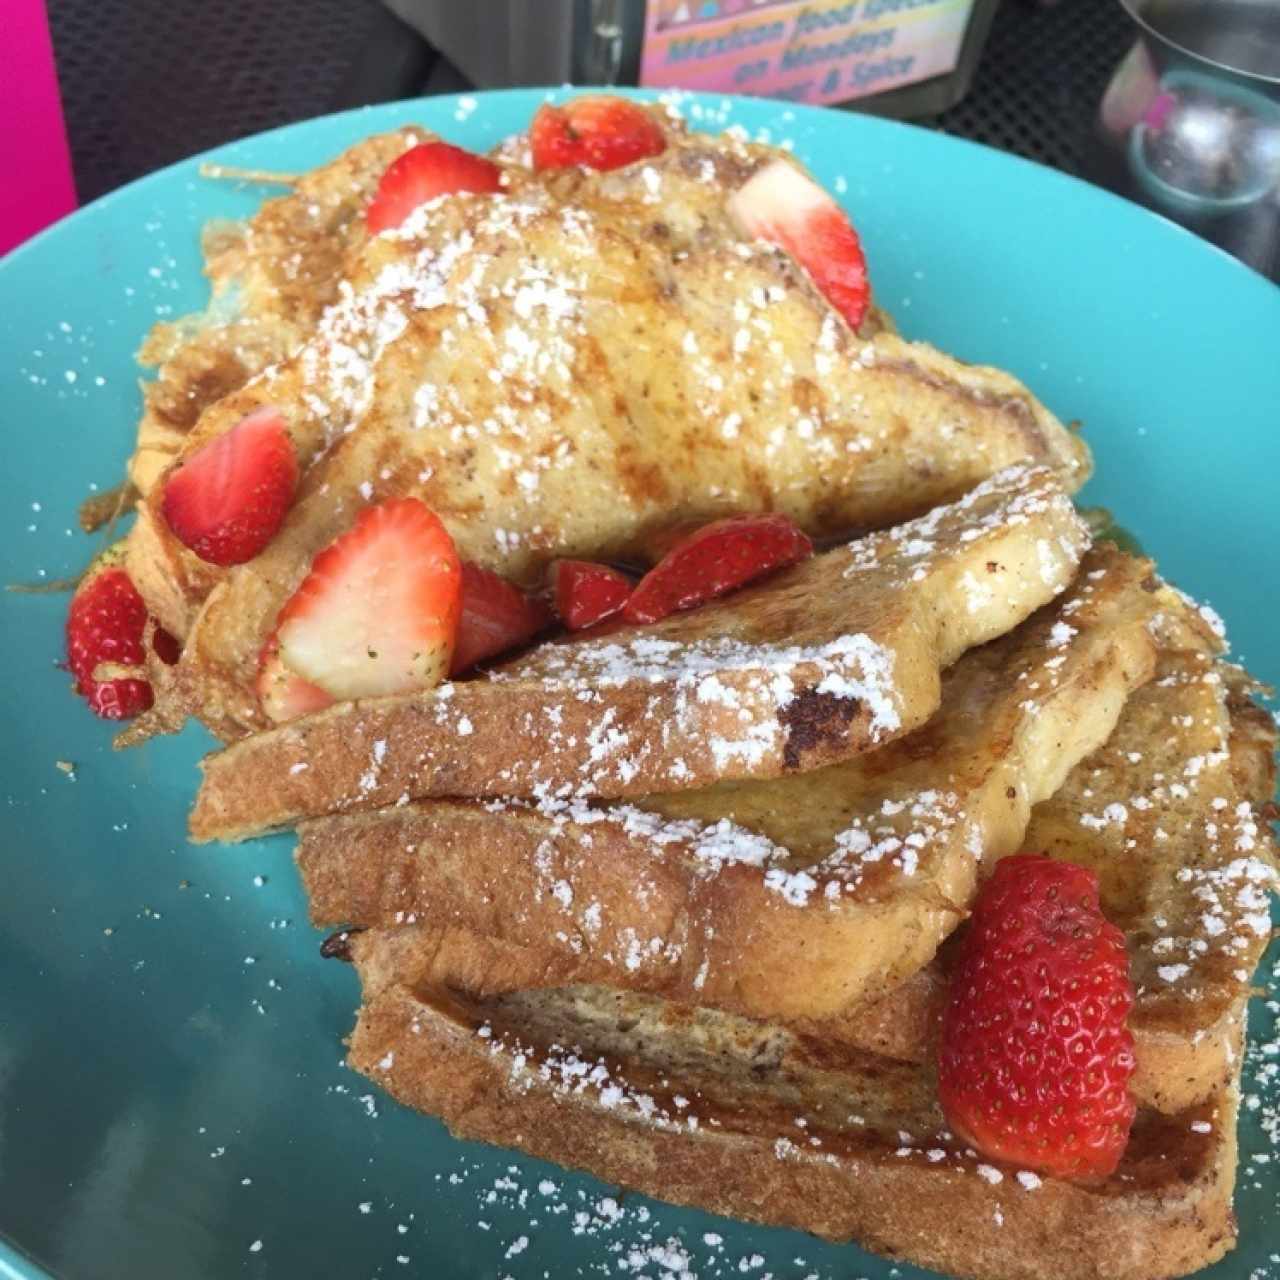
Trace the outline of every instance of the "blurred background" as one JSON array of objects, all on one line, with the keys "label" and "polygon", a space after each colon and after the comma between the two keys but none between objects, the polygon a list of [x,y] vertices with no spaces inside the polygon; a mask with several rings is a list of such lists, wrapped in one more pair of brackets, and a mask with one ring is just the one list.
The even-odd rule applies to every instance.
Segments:
[{"label": "blurred background", "polygon": [[[50,89],[65,121],[65,180],[58,180],[60,138],[41,144],[42,199],[9,209],[8,243],[15,243],[76,199],[82,204],[152,170],[243,135],[336,110],[412,96],[522,83],[646,83],[755,93],[899,116],[1103,183],[1192,227],[1265,274],[1280,277],[1280,2],[1267,0],[806,0],[337,0],[2,0],[0,50],[8,66],[38,67],[42,26],[48,43]],[[35,118],[39,86],[4,72],[0,101],[8,120]],[[9,130],[0,161],[35,182],[30,160],[15,155],[26,126]],[[21,97],[17,114],[3,100]]]}]

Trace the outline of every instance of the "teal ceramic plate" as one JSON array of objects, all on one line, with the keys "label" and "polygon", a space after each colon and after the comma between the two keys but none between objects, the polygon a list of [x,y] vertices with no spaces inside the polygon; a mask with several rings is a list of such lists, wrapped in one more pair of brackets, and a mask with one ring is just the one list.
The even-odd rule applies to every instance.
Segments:
[{"label": "teal ceramic plate", "polygon": [[[352,972],[319,959],[285,837],[234,848],[187,846],[184,823],[206,737],[194,730],[122,755],[70,691],[59,662],[65,597],[1,594],[0,607],[0,1237],[0,1276],[129,1277],[565,1277],[569,1276],[882,1277],[923,1274],[793,1233],[749,1227],[643,1200],[529,1159],[451,1140],[438,1123],[400,1109],[340,1064],[358,993]],[[1175,226],[1059,174],[963,142],[875,119],[749,100],[686,100],[693,122],[787,141],[851,210],[866,242],[877,291],[908,334],[1019,374],[1064,418],[1081,418],[1099,466],[1086,497],[1112,507],[1176,582],[1218,608],[1257,675],[1280,683],[1274,554],[1280,543],[1280,291]],[[154,175],[85,209],[0,263],[0,385],[5,463],[0,470],[0,581],[31,582],[77,572],[92,547],[74,528],[77,502],[118,479],[140,409],[133,353],[150,324],[204,304],[196,237],[206,219],[250,214],[263,193],[201,180],[194,160]],[[484,148],[524,126],[542,95],[524,91],[399,104],[322,119],[241,142],[214,154],[225,163],[290,170],[312,167],[365,134],[415,120],[470,148]],[[1246,1072],[1259,1109],[1245,1112],[1239,1203],[1243,1245],[1213,1276],[1261,1276],[1273,1256],[1280,1169],[1262,1160],[1277,1113],[1257,1082],[1273,1059],[1255,1051]],[[1274,1017],[1255,1001],[1254,1037],[1275,1040]]]}]

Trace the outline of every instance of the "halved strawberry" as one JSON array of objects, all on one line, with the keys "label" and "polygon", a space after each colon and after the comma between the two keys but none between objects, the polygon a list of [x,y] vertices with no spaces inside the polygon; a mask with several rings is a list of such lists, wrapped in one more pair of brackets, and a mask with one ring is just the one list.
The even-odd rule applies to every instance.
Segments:
[{"label": "halved strawberry", "polygon": [[774,513],[725,518],[710,524],[682,539],[641,579],[623,609],[624,616],[632,623],[652,623],[676,611],[691,608],[743,585],[764,574],[807,558],[812,552],[812,541],[785,515]]},{"label": "halved strawberry", "polygon": [[620,612],[630,596],[633,584],[623,573],[609,566],[587,561],[566,559],[556,562],[553,568],[553,586],[557,612],[569,630],[579,630],[592,626]]},{"label": "halved strawberry", "polygon": [[[121,676],[110,680],[95,680],[95,673],[102,664],[142,668],[145,663],[144,635],[148,617],[145,604],[125,570],[118,565],[119,554],[114,547],[85,576],[71,600],[65,629],[68,666],[75,679],[75,690],[87,698],[90,709],[100,717],[113,720],[130,719],[153,706],[153,691],[147,679]],[[155,631],[155,649],[163,655],[161,637],[176,650],[176,643],[166,631]]]},{"label": "halved strawberry", "polygon": [[456,675],[483,661],[526,643],[548,626],[551,620],[550,610],[542,601],[525,593],[495,573],[469,562],[463,562],[461,582],[461,612],[449,675]]},{"label": "halved strawberry", "polygon": [[788,161],[773,160],[758,171],[728,200],[728,209],[745,236],[765,241],[786,251],[809,275],[818,289],[855,329],[864,319],[871,298],[866,263],[859,237],[847,216],[829,194]]},{"label": "halved strawberry", "polygon": [[485,194],[497,192],[501,185],[501,169],[492,161],[444,142],[435,141],[416,145],[388,166],[366,211],[366,226],[371,236],[402,224],[413,210],[438,196],[463,192]]},{"label": "halved strawberry", "polygon": [[340,700],[405,692],[433,687],[447,672],[458,626],[461,570],[454,543],[436,515],[417,498],[398,498],[364,509],[348,531],[315,557],[309,574],[281,611],[277,627],[281,660],[289,670]]},{"label": "halved strawberry", "polygon": [[298,479],[297,458],[282,415],[274,406],[266,406],[252,413],[196,451],[166,479],[161,511],[174,536],[205,562],[225,567],[243,563],[258,555],[276,534],[291,504]]},{"label": "halved strawberry", "polygon": [[639,104],[615,96],[590,96],[574,99],[561,106],[543,104],[535,114],[529,133],[534,168],[538,171],[580,166],[595,170],[611,170],[661,153],[667,145],[664,132],[654,117]]},{"label": "halved strawberry", "polygon": [[288,669],[280,656],[278,634],[273,634],[264,646],[260,656],[255,688],[264,712],[273,722],[280,723],[321,710],[333,704],[335,699],[324,690],[304,679]]}]

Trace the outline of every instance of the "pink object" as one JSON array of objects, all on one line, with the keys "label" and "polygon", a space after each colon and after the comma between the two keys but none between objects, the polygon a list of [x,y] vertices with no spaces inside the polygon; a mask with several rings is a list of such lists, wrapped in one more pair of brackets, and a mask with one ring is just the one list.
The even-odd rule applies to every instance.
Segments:
[{"label": "pink object", "polygon": [[1177,105],[1177,97],[1169,92],[1162,92],[1154,99],[1144,115],[1143,122],[1150,128],[1157,131],[1163,129],[1166,120]]},{"label": "pink object", "polygon": [[[639,79],[640,85],[718,93],[736,92],[816,104],[843,102],[952,72],[957,66],[973,0],[912,6],[908,0],[887,0],[882,4],[861,6],[852,0],[664,0],[648,5]],[[897,12],[904,4],[917,10],[907,16]]]},{"label": "pink object", "polygon": [[1113,76],[1102,101],[1100,109],[1101,120],[1108,133],[1118,136],[1125,134],[1140,122],[1159,100],[1160,89],[1157,71],[1144,42],[1140,39],[1133,46]]},{"label": "pink object", "polygon": [[3,51],[4,72],[0,76],[0,167],[0,255],[75,208],[77,203],[50,36],[43,0],[1,0],[0,5],[0,47]]}]

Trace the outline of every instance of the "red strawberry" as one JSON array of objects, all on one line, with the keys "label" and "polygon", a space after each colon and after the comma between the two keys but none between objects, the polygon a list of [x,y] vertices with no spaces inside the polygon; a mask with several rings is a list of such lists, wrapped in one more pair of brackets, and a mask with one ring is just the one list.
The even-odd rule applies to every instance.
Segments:
[{"label": "red strawberry", "polygon": [[595,170],[612,170],[664,152],[666,144],[664,132],[653,116],[639,104],[614,96],[590,96],[574,99],[561,106],[543,104],[535,114],[529,133],[534,168],[538,171],[580,166]]},{"label": "red strawberry", "polygon": [[677,542],[641,580],[624,607],[623,614],[632,623],[651,623],[679,610],[689,609],[743,585],[764,574],[807,558],[812,552],[811,540],[787,517],[777,513],[731,517],[711,523]]},{"label": "red strawberry", "polygon": [[1105,1177],[1115,1170],[1126,1145],[1136,1106],[1127,1086],[1134,1069],[1133,1039],[1125,1022],[1134,1001],[1123,934],[1101,915],[1097,875],[1090,870],[1032,853],[1003,859],[979,895],[960,947],[942,1028],[938,1082],[940,1100],[951,1128],[987,1156],[1066,1178]]},{"label": "red strawberry", "polygon": [[223,567],[250,561],[266,547],[280,527],[292,501],[298,478],[298,462],[282,416],[276,408],[268,405],[252,413],[196,451],[167,478],[163,496],[162,515],[177,539],[203,560]]},{"label": "red strawberry", "polygon": [[392,499],[363,510],[351,528],[315,557],[309,574],[279,614],[278,625],[280,657],[287,669],[340,700],[405,692],[433,687],[447,672],[458,626],[461,570],[453,541],[435,514],[417,498]]},{"label": "red strawberry", "polygon": [[181,646],[175,637],[161,627],[157,626],[153,633],[152,641],[154,650],[164,664],[173,666],[179,661],[181,654]]},{"label": "red strawberry", "polygon": [[273,722],[280,723],[321,710],[333,704],[335,699],[322,689],[290,671],[280,657],[278,635],[274,633],[264,646],[260,656],[255,688],[264,712]]},{"label": "red strawberry", "polygon": [[90,709],[101,718],[116,720],[128,719],[152,707],[153,691],[148,680],[124,677],[100,681],[92,676],[101,663],[140,667],[145,663],[144,630],[147,620],[147,608],[126,572],[107,561],[106,566],[91,571],[81,583],[70,604],[66,626],[67,658],[77,692],[87,697]]},{"label": "red strawberry", "polygon": [[450,672],[451,676],[461,673],[483,660],[498,655],[525,643],[547,627],[551,619],[550,611],[542,601],[523,592],[495,573],[465,561],[462,565],[461,592],[461,612]]},{"label": "red strawberry", "polygon": [[759,170],[729,199],[727,207],[744,234],[782,248],[809,274],[818,289],[855,330],[863,321],[871,298],[866,263],[859,237],[845,213],[825,191],[788,161],[774,160]]},{"label": "red strawberry", "polygon": [[406,152],[388,166],[366,211],[366,228],[374,236],[389,228],[400,226],[414,209],[439,196],[463,192],[487,194],[499,191],[501,184],[501,169],[492,161],[444,142],[435,141],[417,145]]},{"label": "red strawberry", "polygon": [[556,563],[552,572],[557,613],[570,630],[579,630],[592,626],[620,612],[625,605],[632,591],[632,583],[622,572],[605,565],[586,561],[566,559]]}]

